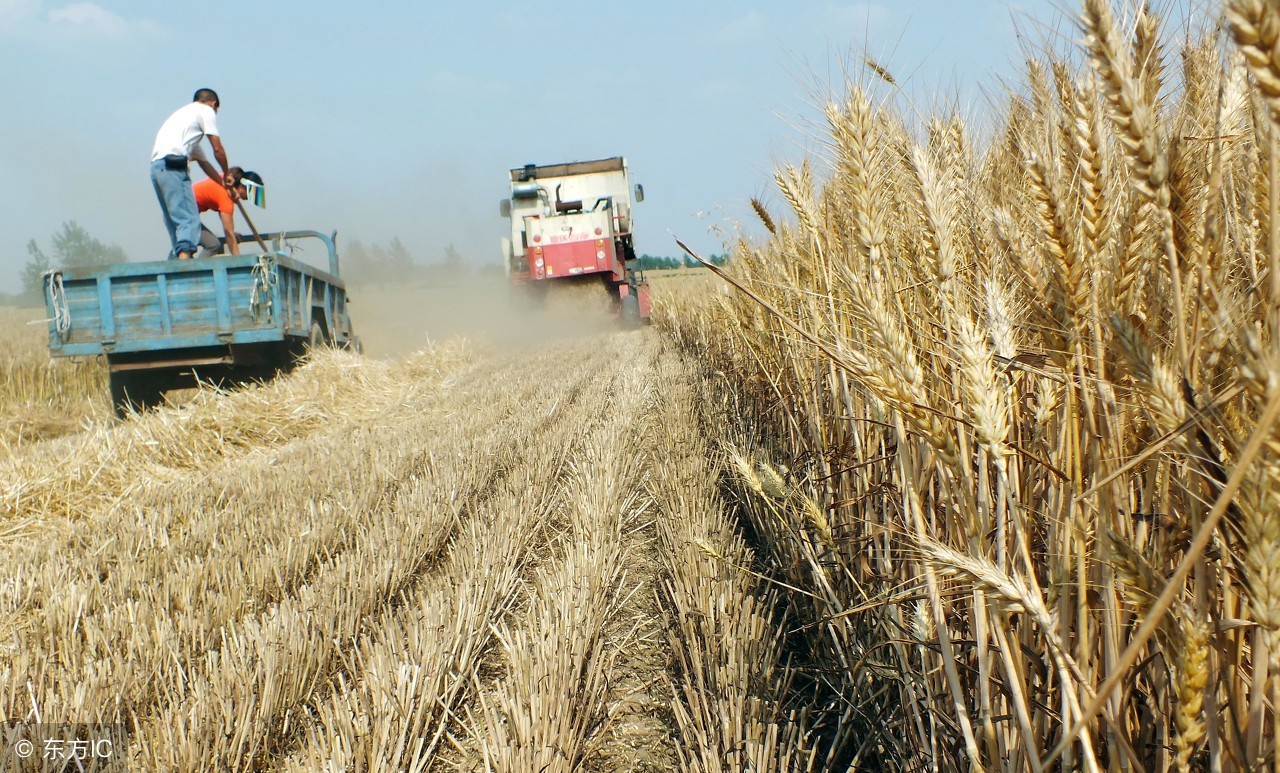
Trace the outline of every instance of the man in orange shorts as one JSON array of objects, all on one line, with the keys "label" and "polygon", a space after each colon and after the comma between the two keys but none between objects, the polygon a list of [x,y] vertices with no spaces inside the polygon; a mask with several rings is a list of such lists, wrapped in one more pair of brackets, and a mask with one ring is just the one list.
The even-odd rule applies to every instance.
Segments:
[{"label": "man in orange shorts", "polygon": [[[227,252],[234,255],[239,254],[239,238],[234,231],[234,212],[236,200],[243,200],[249,198],[248,185],[254,185],[258,191],[263,187],[262,178],[255,172],[245,172],[239,167],[233,167],[227,172],[232,184],[230,188],[225,187],[215,178],[207,178],[192,185],[198,212],[215,211],[219,213],[226,239],[220,239],[202,223],[201,228],[200,245],[203,249],[199,257],[209,257],[222,251],[224,244]],[[255,196],[255,201],[260,207],[265,201],[265,197]]]}]

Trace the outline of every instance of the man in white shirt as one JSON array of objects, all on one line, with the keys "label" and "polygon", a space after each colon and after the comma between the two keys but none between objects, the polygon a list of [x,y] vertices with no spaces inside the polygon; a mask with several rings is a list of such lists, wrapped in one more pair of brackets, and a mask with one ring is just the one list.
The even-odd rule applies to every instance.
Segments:
[{"label": "man in white shirt", "polygon": [[[159,201],[171,242],[170,258],[190,259],[200,241],[200,221],[188,169],[190,159],[195,159],[209,177],[221,180],[224,185],[230,185],[229,165],[216,125],[216,114],[221,104],[217,95],[212,89],[203,88],[195,92],[192,102],[174,112],[162,125],[156,137],[151,158],[151,179]],[[206,158],[199,144],[206,136],[222,171],[221,175]]]}]

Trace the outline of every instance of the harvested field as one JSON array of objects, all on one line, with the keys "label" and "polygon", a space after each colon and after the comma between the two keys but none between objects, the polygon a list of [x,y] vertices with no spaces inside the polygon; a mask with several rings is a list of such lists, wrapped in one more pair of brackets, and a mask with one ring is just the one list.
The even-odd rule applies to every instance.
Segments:
[{"label": "harvested field", "polygon": [[226,394],[202,392],[181,404],[119,421],[105,417],[75,433],[15,446],[0,464],[0,716],[28,721],[113,724],[126,731],[128,770],[671,770],[789,769],[778,741],[799,736],[781,712],[776,626],[718,496],[719,468],[698,424],[696,376],[649,331],[601,332],[519,347],[453,340],[395,359],[380,360],[327,350],[273,383]]}]

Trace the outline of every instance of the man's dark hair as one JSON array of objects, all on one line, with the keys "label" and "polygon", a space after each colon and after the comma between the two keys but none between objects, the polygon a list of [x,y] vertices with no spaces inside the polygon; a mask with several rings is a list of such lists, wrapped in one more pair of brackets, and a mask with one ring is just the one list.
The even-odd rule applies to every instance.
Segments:
[{"label": "man's dark hair", "polygon": [[263,181],[260,175],[253,171],[247,171],[242,174],[242,179],[252,182],[258,185],[264,185]]},{"label": "man's dark hair", "polygon": [[205,88],[201,88],[194,93],[192,101],[195,102],[212,102],[215,104],[220,105],[220,100],[216,92],[211,89]]}]

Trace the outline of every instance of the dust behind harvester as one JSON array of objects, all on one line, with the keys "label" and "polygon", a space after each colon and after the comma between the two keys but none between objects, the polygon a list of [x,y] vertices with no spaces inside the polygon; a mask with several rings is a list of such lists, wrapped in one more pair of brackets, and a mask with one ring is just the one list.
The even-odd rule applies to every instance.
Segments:
[{"label": "dust behind harvester", "polygon": [[532,164],[510,170],[511,196],[502,202],[502,214],[511,220],[511,236],[503,239],[507,272],[515,284],[536,297],[554,285],[598,281],[602,283],[625,324],[638,324],[650,317],[649,288],[642,275],[631,266],[634,259],[632,212],[635,203],[643,200],[643,187],[636,185],[633,192],[624,158],[616,157],[599,160],[538,166]]}]

